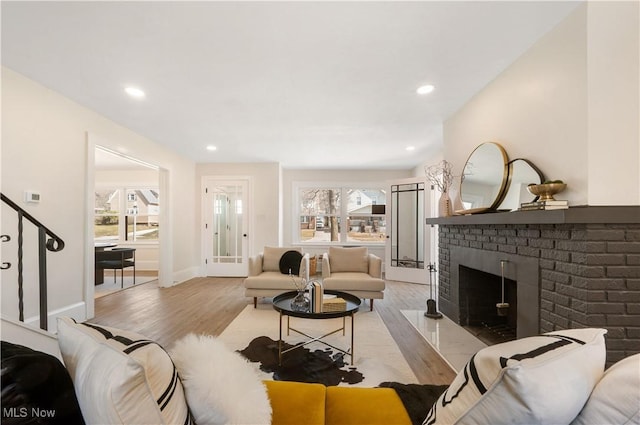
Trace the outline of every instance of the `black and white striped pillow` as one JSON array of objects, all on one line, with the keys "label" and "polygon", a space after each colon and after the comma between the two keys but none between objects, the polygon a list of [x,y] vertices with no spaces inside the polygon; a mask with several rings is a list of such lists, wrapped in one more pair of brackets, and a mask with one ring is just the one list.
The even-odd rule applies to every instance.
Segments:
[{"label": "black and white striped pillow", "polygon": [[476,353],[432,407],[422,425],[451,424],[549,424],[570,423],[582,408],[595,385],[603,374],[606,354],[604,336],[607,330],[589,328],[558,331],[487,347]]},{"label": "black and white striped pillow", "polygon": [[66,366],[74,382],[76,392],[83,415],[88,423],[120,423],[124,424],[145,423],[174,424],[191,424],[192,420],[187,406],[183,388],[176,369],[170,357],[160,345],[136,333],[87,323],[77,323],[69,318],[60,318],[58,322],[58,337],[60,349]]}]

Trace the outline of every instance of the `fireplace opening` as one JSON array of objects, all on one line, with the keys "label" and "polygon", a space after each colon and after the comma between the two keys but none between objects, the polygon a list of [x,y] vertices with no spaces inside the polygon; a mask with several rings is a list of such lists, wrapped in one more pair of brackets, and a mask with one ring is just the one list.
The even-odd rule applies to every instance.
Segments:
[{"label": "fireplace opening", "polygon": [[[497,275],[460,265],[459,270],[459,314],[460,325],[466,329],[482,341],[489,345],[515,340],[517,336],[517,282],[508,278],[504,278],[504,301],[502,294],[502,277]],[[508,303],[508,308],[498,310],[497,303]]]}]

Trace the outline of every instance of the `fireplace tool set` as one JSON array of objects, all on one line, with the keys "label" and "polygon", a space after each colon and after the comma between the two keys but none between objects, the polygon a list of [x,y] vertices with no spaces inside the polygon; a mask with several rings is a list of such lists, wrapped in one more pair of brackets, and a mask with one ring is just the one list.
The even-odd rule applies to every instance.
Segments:
[{"label": "fireplace tool set", "polygon": [[429,272],[430,294],[430,298],[426,301],[427,309],[423,316],[430,318],[439,319],[443,317],[442,313],[437,311],[437,305],[435,299],[435,290],[433,282],[433,273],[436,272],[435,265],[430,263],[427,267]]},{"label": "fireplace tool set", "polygon": [[509,304],[505,302],[505,282],[504,271],[505,263],[509,261],[506,260],[500,260],[501,272],[501,291],[502,295],[501,298],[501,302],[496,304],[498,316],[508,316]]}]

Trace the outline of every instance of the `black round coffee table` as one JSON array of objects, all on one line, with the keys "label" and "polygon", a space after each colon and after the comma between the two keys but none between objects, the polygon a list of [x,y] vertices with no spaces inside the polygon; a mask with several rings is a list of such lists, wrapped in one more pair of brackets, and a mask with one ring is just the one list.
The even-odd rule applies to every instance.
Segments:
[{"label": "black round coffee table", "polygon": [[[350,356],[352,365],[354,358],[354,315],[358,311],[362,301],[356,296],[344,292],[331,290],[325,290],[323,294],[333,295],[346,301],[346,310],[325,312],[296,311],[291,308],[291,301],[298,295],[297,291],[291,291],[275,296],[273,300],[273,308],[280,313],[279,322],[279,340],[278,347],[279,361],[281,364],[282,355],[288,352],[307,345],[314,342],[319,342],[344,354]],[[318,337],[312,336],[290,326],[290,317],[294,317],[306,319],[322,319],[343,318],[342,327]],[[346,322],[347,317],[351,317],[351,346],[346,350],[334,346],[324,341],[324,338],[341,331],[345,336]],[[297,344],[286,350],[282,350],[283,339],[282,332],[283,328],[282,323],[283,316],[287,316],[287,336],[291,330],[309,339],[308,340]]]}]

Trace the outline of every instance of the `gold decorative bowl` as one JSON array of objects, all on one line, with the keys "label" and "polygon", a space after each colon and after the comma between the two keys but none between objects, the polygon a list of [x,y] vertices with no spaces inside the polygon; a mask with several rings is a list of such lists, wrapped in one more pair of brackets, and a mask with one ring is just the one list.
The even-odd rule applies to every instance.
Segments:
[{"label": "gold decorative bowl", "polygon": [[528,191],[532,194],[539,197],[539,201],[554,200],[554,195],[561,192],[568,186],[564,183],[548,183],[544,184],[531,185],[527,186]]}]

